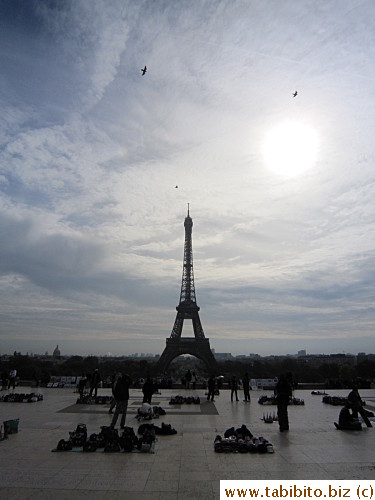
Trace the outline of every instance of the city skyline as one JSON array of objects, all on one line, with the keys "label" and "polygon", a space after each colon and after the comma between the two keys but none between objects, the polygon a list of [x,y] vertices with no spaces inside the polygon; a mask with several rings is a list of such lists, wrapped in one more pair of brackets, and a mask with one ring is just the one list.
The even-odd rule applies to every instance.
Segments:
[{"label": "city skyline", "polygon": [[[133,352],[162,353],[173,326],[181,287],[185,216],[190,202],[195,285],[203,330],[216,352],[285,354],[303,349],[310,353],[373,352],[375,312],[375,170],[374,166],[375,96],[375,5],[370,1],[251,1],[229,0],[164,2],[109,0],[62,2],[5,0],[0,3],[1,50],[0,104],[3,111],[0,135],[0,352],[52,352],[58,343],[63,351],[82,355]],[[185,322],[183,336],[193,336],[192,328]]]}]

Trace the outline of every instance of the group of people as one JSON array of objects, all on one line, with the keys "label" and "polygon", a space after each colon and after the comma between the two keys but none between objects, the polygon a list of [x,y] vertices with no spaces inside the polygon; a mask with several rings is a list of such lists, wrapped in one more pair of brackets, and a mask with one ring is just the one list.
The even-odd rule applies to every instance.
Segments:
[{"label": "group of people", "polygon": [[13,367],[8,373],[5,369],[2,373],[1,375],[2,385],[2,389],[0,390],[6,390],[10,389],[11,386],[13,390],[14,388],[15,390],[17,375],[17,370]]},{"label": "group of people", "polygon": [[182,380],[183,384],[187,390],[191,389],[195,390],[198,382],[198,379],[195,372],[191,372],[190,369],[188,369],[183,379]]},{"label": "group of people", "polygon": [[[250,382],[249,373],[248,375],[247,371],[242,379],[242,385],[244,396],[244,402],[249,402],[251,401],[250,394]],[[230,382],[231,394],[231,402],[233,402],[233,398],[235,395],[236,401],[240,401],[239,400],[238,396],[239,382],[236,376],[234,375],[231,380]]]},{"label": "group of people", "polygon": [[361,430],[362,426],[358,418],[360,414],[362,418],[367,427],[373,427],[368,417],[367,411],[365,410],[363,402],[359,394],[357,386],[353,386],[351,391],[348,396],[347,401],[344,406],[341,410],[339,416],[339,428],[345,430]]},{"label": "group of people", "polygon": [[[126,419],[129,397],[129,391],[132,381],[129,375],[120,372],[113,375],[112,380],[112,401],[108,412],[113,415],[111,423],[111,427],[115,427],[120,414],[121,413],[120,428],[124,428]],[[155,386],[151,377],[148,375],[142,386],[143,398],[143,403],[147,403],[151,406],[152,397],[155,391]]]},{"label": "group of people", "polygon": [[99,370],[96,368],[92,374],[87,374],[83,373],[78,383],[78,390],[80,397],[84,397],[83,396],[87,387],[89,387],[89,397],[97,396],[98,389],[102,380]]},{"label": "group of people", "polygon": [[[113,413],[114,410],[111,426],[115,426],[120,414],[122,415],[120,423],[122,429],[125,425],[129,396],[129,389],[132,382],[129,375],[118,373],[113,378],[112,388],[113,398],[109,413]],[[274,392],[276,397],[278,421],[280,432],[289,431],[288,405],[293,394],[294,385],[293,378],[291,373],[286,373],[279,376]],[[354,386],[348,397],[348,401],[344,408],[340,411],[339,424],[341,428],[354,429],[358,429],[358,414],[360,414],[368,427],[373,427],[367,416],[357,387]],[[151,404],[152,396],[155,391],[155,386],[150,376],[148,375],[142,387],[143,397],[143,403]],[[214,375],[211,375],[207,382],[208,391],[207,396],[207,401],[214,401],[217,380]],[[250,383],[249,374],[246,372],[242,380],[242,384],[244,395],[244,402],[250,402]],[[230,383],[231,395],[231,403],[234,397],[239,401],[238,396],[239,382],[236,376],[232,376]]]}]

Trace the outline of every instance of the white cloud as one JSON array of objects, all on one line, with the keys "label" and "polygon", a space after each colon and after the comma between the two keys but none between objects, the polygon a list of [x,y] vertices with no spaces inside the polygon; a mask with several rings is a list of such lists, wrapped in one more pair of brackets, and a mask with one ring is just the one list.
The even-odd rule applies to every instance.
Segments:
[{"label": "white cloud", "polygon": [[[0,310],[5,320],[1,335],[2,341],[11,335],[15,343],[9,350],[22,350],[28,335],[55,345],[62,335],[73,351],[75,335],[81,351],[90,338],[98,351],[108,352],[108,343],[127,338],[129,350],[159,351],[165,346],[154,341],[169,336],[179,296],[187,202],[194,222],[193,245],[196,288],[205,332],[224,350],[244,349],[246,338],[253,339],[248,351],[301,348],[304,341],[331,349],[336,338],[360,350],[354,335],[360,336],[365,347],[372,330],[374,289],[372,284],[374,199],[373,148],[374,112],[373,28],[371,3],[361,2],[361,8],[342,7],[341,2],[322,3],[268,2],[203,2],[155,3],[94,0],[57,3],[39,2],[22,15],[14,16],[3,7],[3,18],[9,21],[0,36],[4,69],[0,78],[0,101],[5,111],[0,131],[0,179],[1,275],[8,297]],[[287,118],[315,126],[321,142],[317,166],[304,176],[284,181],[266,170],[260,148],[268,129]],[[145,63],[149,70],[143,78],[139,70]],[[297,88],[298,99],[291,98]]]}]

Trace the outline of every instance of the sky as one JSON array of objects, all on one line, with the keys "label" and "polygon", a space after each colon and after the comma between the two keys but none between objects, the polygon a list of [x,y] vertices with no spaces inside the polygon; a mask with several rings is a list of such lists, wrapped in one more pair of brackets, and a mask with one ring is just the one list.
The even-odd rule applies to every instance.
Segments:
[{"label": "sky", "polygon": [[[172,331],[180,295],[187,205],[194,224],[192,237],[196,295],[204,332],[215,352],[285,354],[304,349],[309,353],[374,353],[375,293],[375,3],[371,0],[145,0],[80,0],[40,1],[1,0],[0,9],[0,353],[51,353],[58,344],[62,354],[98,355],[144,353],[161,354]],[[183,336],[193,336],[192,323],[185,320]]]}]

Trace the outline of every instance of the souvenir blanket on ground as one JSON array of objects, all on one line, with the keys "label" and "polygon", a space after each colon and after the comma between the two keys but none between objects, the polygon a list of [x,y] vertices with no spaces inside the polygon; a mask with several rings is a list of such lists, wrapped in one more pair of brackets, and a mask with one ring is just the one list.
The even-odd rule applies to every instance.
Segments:
[{"label": "souvenir blanket on ground", "polygon": [[149,429],[143,433],[141,437],[136,436],[132,427],[125,427],[120,432],[116,429],[106,426],[102,426],[100,432],[96,434],[92,434],[88,437],[86,424],[78,424],[76,430],[68,433],[70,436],[68,440],[61,439],[58,443],[57,447],[52,450],[54,452],[63,452],[67,451],[82,452],[102,452],[106,453],[133,452],[145,452],[154,453],[156,440],[155,431]]}]

